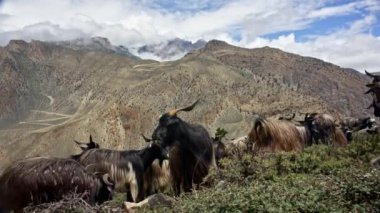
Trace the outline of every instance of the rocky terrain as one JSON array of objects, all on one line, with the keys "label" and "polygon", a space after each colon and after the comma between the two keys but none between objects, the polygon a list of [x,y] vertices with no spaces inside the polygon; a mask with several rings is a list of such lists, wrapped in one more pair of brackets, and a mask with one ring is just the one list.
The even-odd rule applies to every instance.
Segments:
[{"label": "rocky terrain", "polygon": [[169,109],[185,106],[200,98],[200,104],[191,112],[183,112],[179,116],[187,121],[199,123],[205,126],[212,135],[217,127],[223,127],[229,132],[228,137],[232,138],[247,134],[251,127],[253,119],[258,114],[265,116],[277,116],[294,112],[328,112],[337,117],[371,115],[372,111],[364,108],[370,104],[371,97],[362,94],[366,91],[365,85],[369,80],[366,76],[350,69],[346,69],[314,58],[304,57],[268,47],[253,49],[238,48],[224,42],[213,40],[200,49],[189,53],[179,61],[161,62],[142,59],[113,51],[104,51],[108,48],[83,48],[77,45],[58,43],[12,41],[0,50],[0,166],[16,159],[40,155],[66,156],[80,151],[73,144],[73,139],[85,141],[91,133],[95,141],[106,147],[118,149],[143,147],[144,143],[139,133],[151,134],[160,115]]}]

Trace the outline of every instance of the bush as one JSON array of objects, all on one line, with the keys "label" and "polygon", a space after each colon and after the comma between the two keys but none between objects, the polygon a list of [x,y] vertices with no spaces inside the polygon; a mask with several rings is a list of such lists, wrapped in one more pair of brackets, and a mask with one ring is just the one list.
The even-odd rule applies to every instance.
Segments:
[{"label": "bush", "polygon": [[188,195],[183,195],[179,200],[174,210],[180,212],[277,212],[323,212],[338,211],[342,212],[355,211],[373,212],[380,210],[380,172],[372,167],[369,163],[373,157],[380,155],[380,144],[377,135],[353,142],[346,148],[336,148],[323,145],[317,145],[306,148],[303,153],[277,153],[258,157],[250,155],[236,156],[231,159],[222,159],[220,169],[211,172],[206,180],[214,186]]}]

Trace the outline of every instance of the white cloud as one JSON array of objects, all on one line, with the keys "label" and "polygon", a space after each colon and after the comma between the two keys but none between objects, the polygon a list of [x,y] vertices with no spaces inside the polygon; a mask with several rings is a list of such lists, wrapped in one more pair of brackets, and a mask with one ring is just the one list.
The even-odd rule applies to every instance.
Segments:
[{"label": "white cloud", "polygon": [[360,2],[354,2],[346,4],[337,6],[321,8],[321,9],[313,11],[307,16],[310,18],[323,18],[331,16],[341,15],[350,14],[348,13],[358,12],[357,9],[361,4]]},{"label": "white cloud", "polygon": [[315,36],[311,39],[301,42],[297,41],[294,34],[282,35],[275,39],[267,39],[259,37],[249,43],[244,43],[234,42],[235,45],[253,48],[257,47],[270,46],[301,55],[314,57],[348,68],[353,68],[363,73],[366,68],[369,71],[379,71],[380,67],[380,42],[380,38],[363,32],[375,19],[374,16],[370,15],[353,23],[350,27],[327,35],[319,36]]},{"label": "white cloud", "polygon": [[[194,41],[200,39],[208,40],[215,38],[227,41],[233,44],[248,47],[267,45],[281,48],[285,50],[321,58],[343,66],[358,68],[367,66],[376,67],[376,63],[371,63],[355,51],[367,52],[367,58],[378,56],[379,49],[375,51],[379,39],[366,33],[376,22],[375,16],[367,15],[361,20],[351,24],[349,28],[340,30],[323,36],[314,35],[302,43],[296,41],[292,33],[272,40],[264,39],[259,36],[273,33],[288,32],[309,28],[313,22],[333,16],[339,16],[354,13],[375,13],[379,11],[380,5],[379,0],[361,0],[333,6],[329,6],[332,0],[305,1],[301,0],[214,0],[174,1],[164,0],[62,0],[57,1],[47,0],[4,0],[0,7],[0,45],[5,45],[10,39],[66,40],[81,37],[87,37],[100,36],[109,38],[114,45],[137,46],[149,43],[154,43],[177,37],[183,38]],[[324,48],[321,42],[327,44]],[[351,53],[345,55],[340,52]]]},{"label": "white cloud", "polygon": [[202,10],[213,9],[217,9],[227,2],[231,2],[235,0],[232,0],[196,0],[188,1],[180,0],[141,0],[142,4],[146,6],[151,8],[155,8],[159,9],[163,11],[170,11],[174,10],[186,12],[197,11]]},{"label": "white cloud", "polygon": [[58,37],[64,40],[71,40],[80,37],[90,37],[83,32],[75,29],[63,29],[56,25],[52,24],[48,22],[43,22],[45,23],[41,23],[30,25],[19,30],[11,31],[4,32],[0,33],[0,43],[7,43],[9,40],[14,39],[33,40],[31,39],[38,40],[49,41],[54,40]]},{"label": "white cloud", "polygon": [[[117,0],[63,0],[59,1],[43,0],[5,0],[0,7],[0,14],[8,14],[7,20],[0,22],[0,33],[18,32],[24,36],[27,32],[21,32],[33,27],[37,24],[48,23],[54,24],[59,32],[49,40],[60,40],[70,36],[61,35],[62,31],[71,30],[80,31],[84,34],[94,36],[106,36],[114,43],[128,46],[160,41],[169,38],[180,37],[194,40],[213,36],[231,30],[241,30],[244,38],[248,40],[260,35],[286,30],[293,30],[305,28],[312,21],[306,14],[321,10],[322,1],[308,2],[297,0],[258,0],[253,3],[249,0],[239,0],[231,1],[219,0],[215,1],[205,0],[194,0],[191,8],[188,2],[176,0],[173,2],[166,0],[160,2],[156,0],[144,0],[140,2],[136,0],[129,1]],[[157,9],[158,5],[169,5],[174,4],[166,7],[180,8],[178,12],[168,12],[161,8]],[[201,9],[195,12],[181,11],[181,8]],[[32,33],[27,39],[36,35]],[[122,35],[129,35],[123,39]]]}]

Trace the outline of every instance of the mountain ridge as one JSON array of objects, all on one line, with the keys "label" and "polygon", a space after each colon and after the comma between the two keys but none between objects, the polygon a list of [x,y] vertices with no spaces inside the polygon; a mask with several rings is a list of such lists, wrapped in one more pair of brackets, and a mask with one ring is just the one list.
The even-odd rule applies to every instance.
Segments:
[{"label": "mountain ridge", "polygon": [[177,60],[181,58],[188,53],[202,48],[206,45],[206,41],[200,40],[193,42],[178,38],[176,38],[167,41],[153,44],[145,45],[138,47],[135,54],[143,58],[150,59],[148,58],[157,59],[161,61],[166,61]]}]

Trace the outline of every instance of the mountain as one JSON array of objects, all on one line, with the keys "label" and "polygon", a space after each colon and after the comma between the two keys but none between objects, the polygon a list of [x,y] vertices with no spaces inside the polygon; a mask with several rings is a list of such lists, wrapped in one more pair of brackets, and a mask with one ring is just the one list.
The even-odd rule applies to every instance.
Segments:
[{"label": "mountain", "polygon": [[67,47],[76,50],[84,50],[97,51],[101,51],[109,53],[113,53],[130,57],[131,58],[138,58],[129,51],[129,49],[121,45],[120,46],[116,46],[112,45],[110,41],[106,38],[102,37],[93,37],[91,38],[81,38],[73,40],[67,41],[51,42],[54,44]]},{"label": "mountain", "polygon": [[141,47],[137,48],[137,52],[135,54],[140,56],[142,58],[147,58],[156,59],[161,61],[176,60],[182,57],[189,52],[203,48],[206,44],[206,41],[202,40],[198,40],[197,42],[193,43],[191,41],[187,41],[182,39],[177,38],[168,41],[155,44],[141,46]]},{"label": "mountain", "polygon": [[107,51],[84,48],[73,48],[66,45],[33,41],[29,43],[22,41],[11,41],[7,46],[0,48],[0,166],[15,159],[39,155],[67,156],[79,151],[73,144],[73,139],[86,141],[91,133],[94,140],[104,147],[119,149],[140,147],[145,145],[139,133],[150,135],[157,124],[158,117],[164,112],[171,109],[185,106],[200,98],[200,104],[191,112],[182,112],[178,115],[186,121],[203,124],[212,135],[217,127],[224,127],[228,132],[227,138],[234,138],[248,133],[257,114],[265,116],[275,116],[297,112],[328,112],[339,118],[346,116],[365,116],[372,115],[372,111],[363,109],[371,103],[371,97],[362,94],[366,91],[365,85],[370,79],[361,73],[313,58],[292,54],[269,47],[250,49],[239,48],[220,41],[213,40],[208,42],[203,48],[190,52],[178,61],[161,62],[140,59]]}]

